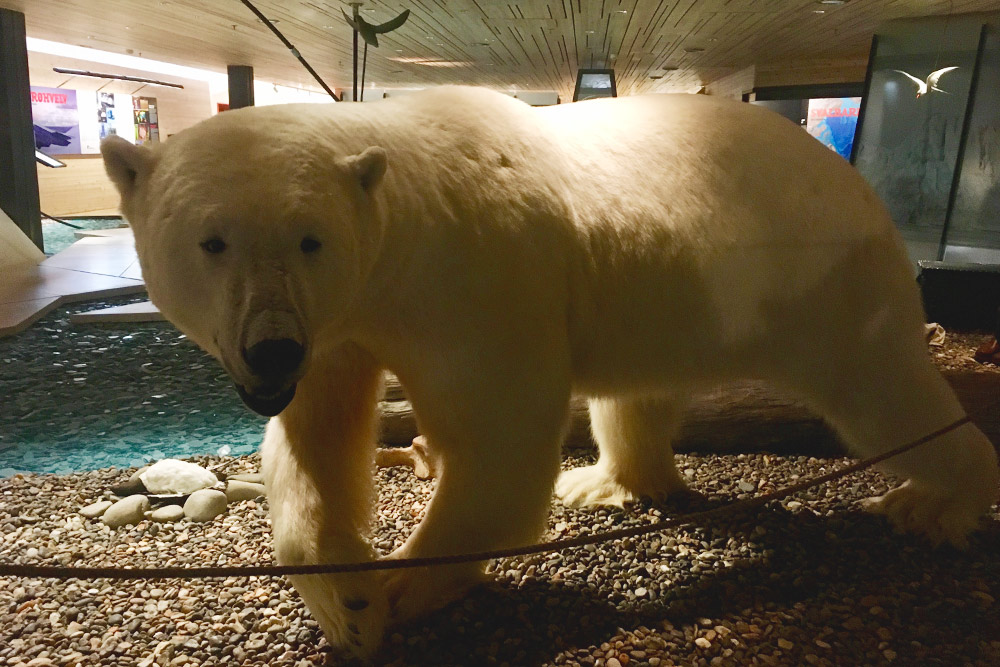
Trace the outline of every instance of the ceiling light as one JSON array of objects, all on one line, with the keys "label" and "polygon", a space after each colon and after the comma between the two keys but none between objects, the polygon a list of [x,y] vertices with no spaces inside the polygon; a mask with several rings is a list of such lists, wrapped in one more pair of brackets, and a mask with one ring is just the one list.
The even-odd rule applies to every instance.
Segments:
[{"label": "ceiling light", "polygon": [[229,84],[226,72],[218,72],[173,64],[155,60],[55,42],[31,37],[27,37],[25,41],[29,52],[35,52],[93,62],[141,71],[215,83],[224,86]]},{"label": "ceiling light", "polygon": [[704,51],[705,49],[701,47],[685,47],[683,52],[690,53],[700,53]]},{"label": "ceiling light", "polygon": [[812,13],[821,15],[826,13],[825,10],[819,9],[815,10],[812,11],[814,12]]},{"label": "ceiling light", "polygon": [[819,4],[830,5],[842,5],[846,4],[847,0],[817,0]]}]

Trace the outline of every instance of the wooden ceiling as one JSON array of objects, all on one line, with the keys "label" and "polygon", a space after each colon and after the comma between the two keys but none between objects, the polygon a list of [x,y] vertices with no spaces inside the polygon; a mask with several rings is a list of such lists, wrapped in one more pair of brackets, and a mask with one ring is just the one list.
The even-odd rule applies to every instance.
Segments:
[{"label": "wooden ceiling", "polygon": [[[371,23],[385,22],[405,9],[412,11],[408,22],[396,32],[380,37],[380,49],[369,49],[367,83],[376,87],[415,87],[447,83],[466,83],[504,89],[557,90],[564,100],[571,99],[578,67],[614,67],[620,94],[690,89],[751,65],[796,64],[804,61],[864,57],[876,25],[892,18],[1000,9],[998,0],[850,0],[841,6],[812,0],[527,0],[496,2],[485,0],[366,0],[361,7],[362,16]],[[257,79],[312,89],[319,88],[288,51],[239,0],[0,0],[0,6],[25,12],[29,36],[224,72],[227,64],[253,65]],[[351,32],[340,11],[352,12],[347,2],[320,0],[257,0],[257,4],[332,87],[349,87],[351,76]]]}]

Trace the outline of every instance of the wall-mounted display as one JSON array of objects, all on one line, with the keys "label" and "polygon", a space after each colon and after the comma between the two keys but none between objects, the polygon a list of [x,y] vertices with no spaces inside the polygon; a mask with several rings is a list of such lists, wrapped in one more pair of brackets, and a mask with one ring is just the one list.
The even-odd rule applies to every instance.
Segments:
[{"label": "wall-mounted display", "polygon": [[811,135],[846,159],[850,159],[862,97],[840,97],[838,98],[817,98],[808,100],[806,129]]},{"label": "wall-mounted display", "polygon": [[35,148],[47,154],[81,154],[79,111],[77,105],[77,90],[31,86],[30,89],[32,114],[34,130]]},{"label": "wall-mounted display", "polygon": [[142,97],[134,97],[133,102],[133,113],[135,129],[134,139],[136,144],[144,144],[159,143],[158,116],[156,98]]},{"label": "wall-mounted display", "polygon": [[100,140],[110,136],[116,135],[116,129],[115,118],[116,116],[114,95],[110,93],[97,92],[97,116]]}]

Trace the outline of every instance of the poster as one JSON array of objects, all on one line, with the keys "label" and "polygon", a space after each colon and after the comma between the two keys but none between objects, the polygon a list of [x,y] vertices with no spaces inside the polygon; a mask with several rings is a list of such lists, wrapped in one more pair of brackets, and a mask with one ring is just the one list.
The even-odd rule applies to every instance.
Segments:
[{"label": "poster", "polygon": [[30,91],[35,143],[35,148],[49,155],[66,154],[81,154],[81,150],[79,113],[77,105],[77,92],[71,89],[51,88],[31,86]]},{"label": "poster", "polygon": [[97,92],[97,118],[99,130],[99,137],[102,141],[105,138],[116,134],[115,115],[115,103],[114,94],[102,92]]},{"label": "poster", "polygon": [[136,97],[133,101],[133,110],[135,133],[135,144],[159,143],[158,115],[156,98]]},{"label": "poster", "polygon": [[861,97],[843,97],[841,98],[817,98],[809,100],[806,130],[814,137],[846,159],[850,159],[860,109]]}]

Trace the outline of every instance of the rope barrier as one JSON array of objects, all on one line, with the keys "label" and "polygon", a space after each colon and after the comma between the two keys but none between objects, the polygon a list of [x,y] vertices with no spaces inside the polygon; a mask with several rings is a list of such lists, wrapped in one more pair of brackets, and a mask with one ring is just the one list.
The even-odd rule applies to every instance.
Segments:
[{"label": "rope barrier", "polygon": [[888,459],[902,454],[971,422],[970,417],[966,416],[936,431],[891,450],[770,493],[726,504],[712,509],[690,513],[655,523],[567,538],[531,545],[461,554],[403,559],[386,559],[339,564],[202,567],[125,568],[117,567],[70,567],[0,563],[0,576],[62,579],[96,579],[125,580],[173,578],[190,579],[206,578],[348,573],[390,570],[465,563],[518,556],[533,555],[638,536],[746,511],[864,470]]}]

